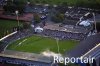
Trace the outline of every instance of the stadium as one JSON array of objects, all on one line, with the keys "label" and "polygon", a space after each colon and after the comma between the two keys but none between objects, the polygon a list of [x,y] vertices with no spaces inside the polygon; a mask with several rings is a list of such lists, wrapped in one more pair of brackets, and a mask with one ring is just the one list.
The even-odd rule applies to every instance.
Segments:
[{"label": "stadium", "polygon": [[[100,64],[100,30],[98,26],[100,21],[99,19],[100,16],[99,9],[95,9],[82,7],[78,7],[70,6],[71,4],[69,0],[67,1],[68,5],[62,4],[64,5],[59,5],[59,2],[60,2],[64,3],[62,1],[57,2],[55,1],[44,5],[44,2],[47,3],[49,2],[44,1],[42,2],[34,1],[35,2],[39,4],[33,4],[33,2],[27,0],[27,3],[26,3],[22,1],[22,2],[15,0],[14,1],[8,0],[0,0],[0,44],[0,66],[65,66],[64,64],[57,63],[53,63],[53,56],[72,57],[90,57],[88,56],[95,57],[95,58],[93,61],[93,63],[69,63],[66,66],[99,66]],[[15,11],[14,9],[15,7]]]}]

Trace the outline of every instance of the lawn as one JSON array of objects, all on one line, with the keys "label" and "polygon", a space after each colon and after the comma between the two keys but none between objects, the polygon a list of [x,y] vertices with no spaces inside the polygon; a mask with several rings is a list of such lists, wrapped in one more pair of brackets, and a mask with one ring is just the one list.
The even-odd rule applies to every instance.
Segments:
[{"label": "lawn", "polygon": [[[36,35],[22,39],[16,41],[10,44],[7,48],[7,49],[12,50],[22,51],[25,52],[38,53],[48,50],[52,51],[57,53],[58,49],[56,40],[51,38],[42,37],[40,36],[34,36]],[[62,53],[63,55],[64,52],[70,50],[76,46],[78,42],[79,41],[69,40],[59,40],[58,42],[60,50],[59,49],[60,53]]]},{"label": "lawn", "polygon": [[[45,4],[51,4],[52,5],[57,4],[61,4],[65,2],[69,5],[73,5],[74,4],[78,1],[81,1],[79,0],[29,0],[30,2],[36,4],[36,3]],[[26,0],[22,0],[20,1],[26,3],[28,1]],[[88,0],[86,0],[86,1],[87,1]]]},{"label": "lawn", "polygon": [[[12,32],[13,32],[13,27],[18,27],[18,25],[17,21],[5,20],[0,19],[0,38],[1,38],[6,35]],[[21,26],[24,24],[20,23],[20,27]]]},{"label": "lawn", "polygon": [[[82,4],[86,6],[87,3],[87,5],[91,3],[92,4],[93,3],[94,4],[98,1],[88,0],[27,0],[30,1],[32,3],[37,4],[35,3],[45,4],[49,4],[54,5],[55,4],[60,5],[58,4],[66,3],[68,5],[72,5],[76,6],[78,3],[78,5],[82,5]],[[26,0],[18,0],[25,3],[28,1]]]}]

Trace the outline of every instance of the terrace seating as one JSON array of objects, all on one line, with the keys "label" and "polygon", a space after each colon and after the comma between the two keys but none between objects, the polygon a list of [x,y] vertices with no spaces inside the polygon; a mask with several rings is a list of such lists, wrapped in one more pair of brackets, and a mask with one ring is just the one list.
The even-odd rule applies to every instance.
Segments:
[{"label": "terrace seating", "polygon": [[42,35],[54,38],[57,38],[65,40],[65,39],[69,39],[82,40],[87,36],[85,35],[80,33],[79,35],[79,33],[75,33],[65,32],[58,31],[54,30],[56,31],[50,30],[45,30],[40,34]]},{"label": "terrace seating", "polygon": [[47,63],[35,61],[30,61],[18,59],[12,58],[0,57],[0,62],[4,62],[5,60],[6,63],[19,65],[30,66],[51,66],[51,63]]}]

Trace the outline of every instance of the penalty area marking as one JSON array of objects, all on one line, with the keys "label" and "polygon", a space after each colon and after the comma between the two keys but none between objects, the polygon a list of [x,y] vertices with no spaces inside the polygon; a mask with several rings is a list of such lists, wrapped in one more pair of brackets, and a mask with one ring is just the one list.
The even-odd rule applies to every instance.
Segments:
[{"label": "penalty area marking", "polygon": [[25,39],[16,46],[15,45],[15,49],[16,47],[22,45],[22,43],[23,43],[28,39]]},{"label": "penalty area marking", "polygon": [[18,44],[18,47],[20,45],[28,39],[24,39],[23,41]]}]

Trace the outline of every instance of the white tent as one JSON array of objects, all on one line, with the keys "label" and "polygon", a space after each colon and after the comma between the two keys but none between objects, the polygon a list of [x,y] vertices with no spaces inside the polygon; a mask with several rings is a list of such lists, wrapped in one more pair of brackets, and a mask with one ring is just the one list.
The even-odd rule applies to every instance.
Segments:
[{"label": "white tent", "polygon": [[82,22],[78,24],[81,25],[82,25],[86,27],[86,26],[90,26],[91,25],[89,20],[84,20],[86,21],[82,21]]},{"label": "white tent", "polygon": [[32,28],[34,28],[34,25],[31,25]]},{"label": "white tent", "polygon": [[44,29],[39,26],[35,28],[35,32],[38,32],[39,33],[43,31],[43,30]]}]

